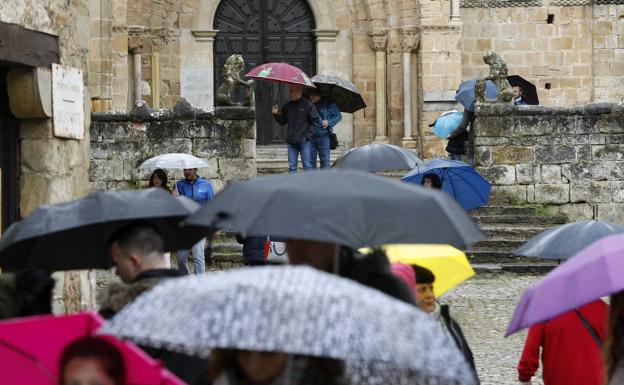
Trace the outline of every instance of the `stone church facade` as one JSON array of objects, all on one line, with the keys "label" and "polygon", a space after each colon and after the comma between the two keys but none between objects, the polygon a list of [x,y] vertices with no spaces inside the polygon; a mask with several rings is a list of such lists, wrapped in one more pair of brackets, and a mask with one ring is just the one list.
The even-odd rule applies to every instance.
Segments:
[{"label": "stone church facade", "polygon": [[[619,0],[563,0],[547,3],[540,0],[300,0],[161,0],[100,0],[99,28],[93,28],[90,83],[94,110],[127,109],[138,94],[153,107],[171,107],[181,95],[197,107],[213,107],[213,94],[225,53],[242,53],[249,67],[263,61],[291,61],[314,73],[332,73],[351,79],[362,92],[369,108],[344,118],[337,132],[347,147],[378,141],[386,141],[418,150],[425,157],[443,154],[443,142],[431,135],[428,125],[441,112],[455,107],[452,95],[461,81],[483,74],[486,70],[481,57],[486,50],[495,50],[507,61],[511,74],[518,74],[535,83],[543,106],[569,106],[594,101],[617,101],[624,97],[624,8]],[[258,97],[258,145],[281,141],[265,110],[285,92],[274,87]]]}]

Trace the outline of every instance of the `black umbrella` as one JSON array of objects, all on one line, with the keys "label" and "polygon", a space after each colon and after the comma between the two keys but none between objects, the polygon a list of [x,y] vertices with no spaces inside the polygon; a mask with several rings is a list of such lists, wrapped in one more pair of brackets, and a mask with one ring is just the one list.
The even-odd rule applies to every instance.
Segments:
[{"label": "black umbrella", "polygon": [[536,86],[532,83],[518,75],[509,75],[507,79],[512,87],[517,86],[522,89],[522,98],[527,104],[532,105],[539,105],[539,100],[537,92]]},{"label": "black umbrella", "polygon": [[29,217],[10,226],[0,239],[0,267],[4,270],[13,270],[23,267],[35,267],[51,271],[98,268],[109,268],[114,265],[107,251],[110,236],[120,227],[134,221],[142,221],[156,226],[164,239],[166,252],[188,248],[204,235],[206,231],[196,228],[184,228],[179,226],[180,222],[192,212],[194,205],[187,201],[183,202],[160,188],[117,192],[98,192],[81,199],[39,207]]},{"label": "black umbrella", "polygon": [[354,84],[340,77],[328,75],[316,75],[311,79],[323,96],[331,98],[337,105],[341,112],[349,113],[353,113],[361,109],[366,108],[366,104],[363,99],[359,91]]},{"label": "black umbrella", "polygon": [[515,251],[516,255],[535,257],[547,259],[559,259],[564,260],[573,256],[594,242],[604,237],[619,233],[624,233],[624,226],[607,222],[592,220],[561,225],[549,229],[539,234],[528,241]]},{"label": "black umbrella", "polygon": [[353,148],[339,158],[334,163],[332,167],[353,169],[372,173],[396,170],[410,170],[419,165],[424,165],[423,161],[413,153],[407,150],[397,146],[386,144],[370,144],[364,146]]},{"label": "black umbrella", "polygon": [[287,175],[260,177],[244,182],[233,182],[210,202],[185,221],[185,226],[215,227],[255,236],[264,236],[268,234],[288,239],[302,239],[336,243],[356,248],[396,243],[440,243],[462,248],[484,238],[483,234],[466,213],[448,194],[362,172],[331,169]]}]

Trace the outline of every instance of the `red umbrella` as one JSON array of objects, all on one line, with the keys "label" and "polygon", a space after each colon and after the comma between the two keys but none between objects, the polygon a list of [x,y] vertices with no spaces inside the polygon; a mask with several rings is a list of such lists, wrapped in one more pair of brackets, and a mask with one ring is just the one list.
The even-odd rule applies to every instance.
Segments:
[{"label": "red umbrella", "polygon": [[296,67],[285,63],[266,63],[252,69],[245,76],[260,80],[275,81],[273,82],[292,84],[307,87],[315,88],[314,84],[310,79],[303,71]]},{"label": "red umbrella", "polygon": [[104,339],[121,353],[126,369],[125,383],[135,385],[181,385],[185,384],[135,345],[112,336],[105,336],[97,337],[97,329],[103,324],[104,320],[94,313],[81,313],[76,315],[62,316],[38,316],[12,319],[0,322],[0,371],[4,384],[52,385],[58,383],[60,357],[65,347],[70,343],[82,337],[90,336]]}]

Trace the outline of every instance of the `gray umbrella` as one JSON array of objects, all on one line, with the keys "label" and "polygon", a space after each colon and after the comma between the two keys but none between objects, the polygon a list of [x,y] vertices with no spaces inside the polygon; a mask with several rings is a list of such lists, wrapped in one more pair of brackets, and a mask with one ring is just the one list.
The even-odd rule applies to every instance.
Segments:
[{"label": "gray umbrella", "polygon": [[419,165],[424,165],[424,161],[410,151],[394,145],[375,143],[351,149],[335,161],[332,167],[353,169],[372,173],[396,170],[410,170]]},{"label": "gray umbrella", "polygon": [[549,229],[539,234],[528,241],[515,251],[516,255],[544,258],[547,259],[567,259],[573,256],[586,247],[603,237],[614,234],[624,232],[624,226],[607,222],[592,220],[561,225]]},{"label": "gray umbrella", "polygon": [[[392,375],[389,368],[395,368],[394,378],[412,379],[393,383],[431,384],[474,383],[469,367],[463,356],[435,319],[411,305],[405,304],[382,293],[349,280],[308,267],[282,266],[235,270],[172,280],[157,286],[126,307],[103,328],[100,332],[130,339],[139,344],[204,357],[214,348],[275,352],[338,359],[346,362],[355,384],[370,384],[369,379],[361,375],[370,370],[378,375]],[[370,380],[388,384],[373,376]]]},{"label": "gray umbrella", "polygon": [[28,217],[12,225],[0,238],[0,267],[4,270],[12,270],[22,267],[35,267],[52,271],[95,268],[109,268],[114,265],[106,250],[110,236],[120,227],[134,221],[142,221],[156,226],[164,239],[166,251],[172,251],[190,247],[206,233],[199,228],[180,228],[179,223],[199,206],[176,197],[159,188],[148,189],[117,192],[98,192],[81,199],[39,207]]},{"label": "gray umbrella", "polygon": [[347,80],[336,76],[320,74],[315,76],[311,79],[323,96],[331,98],[337,105],[341,112],[349,113],[353,113],[361,109],[366,108],[366,104],[363,99],[359,91],[355,85]]},{"label": "gray umbrella", "polygon": [[484,238],[483,234],[463,209],[446,193],[396,181],[391,179],[351,170],[330,169],[256,178],[242,182],[232,182],[208,204],[186,220],[184,225],[221,228],[253,236],[263,236],[267,234],[286,239],[303,239],[336,243],[356,248],[396,243],[443,243],[462,248]]}]

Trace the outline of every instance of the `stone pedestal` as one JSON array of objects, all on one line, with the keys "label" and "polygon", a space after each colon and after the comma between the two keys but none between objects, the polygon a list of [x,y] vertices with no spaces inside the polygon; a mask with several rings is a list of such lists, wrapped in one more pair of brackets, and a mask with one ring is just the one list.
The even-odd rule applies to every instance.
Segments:
[{"label": "stone pedestal", "polygon": [[374,142],[381,143],[388,143],[386,115],[387,101],[386,88],[386,58],[387,36],[386,31],[382,32],[376,33],[369,35],[371,47],[375,50],[376,58],[376,77],[375,75],[376,83],[375,91],[376,93],[376,128]]}]

